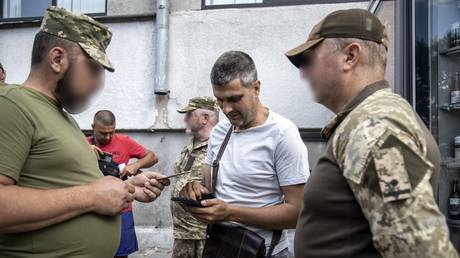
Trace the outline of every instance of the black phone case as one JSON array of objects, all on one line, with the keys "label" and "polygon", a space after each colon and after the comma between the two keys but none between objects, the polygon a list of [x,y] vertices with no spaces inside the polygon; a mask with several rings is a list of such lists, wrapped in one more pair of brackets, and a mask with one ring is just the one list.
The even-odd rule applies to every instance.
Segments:
[{"label": "black phone case", "polygon": [[195,200],[187,198],[179,197],[174,197],[170,199],[173,201],[178,202],[182,204],[187,206],[194,207],[202,208],[204,207],[200,204],[202,200],[211,199],[215,198],[213,193],[208,193],[206,194],[202,194],[202,198],[199,200]]}]

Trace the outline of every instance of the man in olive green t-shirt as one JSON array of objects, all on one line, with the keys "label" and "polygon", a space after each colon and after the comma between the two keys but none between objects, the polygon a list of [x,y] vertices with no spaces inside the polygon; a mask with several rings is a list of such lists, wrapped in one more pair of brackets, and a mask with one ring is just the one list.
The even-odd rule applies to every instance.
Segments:
[{"label": "man in olive green t-shirt", "polygon": [[153,201],[159,196],[167,180],[160,180],[163,176],[154,172],[147,172],[136,177],[129,182],[110,177],[102,177],[96,158],[80,129],[69,113],[76,113],[81,111],[92,94],[102,86],[104,68],[113,72],[113,68],[104,52],[111,38],[111,33],[107,27],[82,14],[73,14],[57,7],[50,7],[45,14],[40,31],[36,34],[33,46],[31,72],[23,85],[7,85],[0,88],[0,257],[39,258],[67,257],[78,258],[104,258],[113,257],[118,246],[120,238],[120,223],[118,214],[134,199],[144,202]]}]

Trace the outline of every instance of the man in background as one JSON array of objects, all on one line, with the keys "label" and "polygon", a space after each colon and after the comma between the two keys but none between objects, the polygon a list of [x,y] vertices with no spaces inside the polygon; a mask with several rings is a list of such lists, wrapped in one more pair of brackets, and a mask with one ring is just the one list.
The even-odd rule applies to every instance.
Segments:
[{"label": "man in background", "polygon": [[[111,154],[113,162],[119,166],[120,170],[120,177],[125,178],[128,176],[134,176],[138,174],[141,168],[147,168],[156,164],[158,159],[154,152],[147,149],[126,135],[116,133],[116,119],[113,113],[108,110],[101,110],[95,113],[92,126],[93,130],[93,135],[87,138],[89,142],[92,146],[92,148],[99,159],[102,154],[107,153]],[[137,238],[135,232],[135,228],[131,202],[128,207],[122,211],[121,217],[122,221],[121,242],[115,257],[127,257],[138,250]],[[132,158],[138,159],[135,162],[129,163]]]},{"label": "man in background", "polygon": [[[184,120],[188,132],[192,137],[189,142],[182,151],[180,156],[175,165],[175,174],[190,172],[192,173],[178,176],[172,188],[172,197],[178,197],[181,190],[189,181],[196,180],[204,184],[204,177],[201,172],[207,152],[208,140],[212,130],[219,120],[219,108],[216,102],[213,98],[206,96],[190,98],[188,105],[176,111],[180,113],[186,113]],[[171,208],[173,219],[173,228],[174,242],[172,258],[201,258],[204,246],[204,242],[206,235],[206,225],[196,219],[186,211],[185,207],[175,202],[171,202]]]}]

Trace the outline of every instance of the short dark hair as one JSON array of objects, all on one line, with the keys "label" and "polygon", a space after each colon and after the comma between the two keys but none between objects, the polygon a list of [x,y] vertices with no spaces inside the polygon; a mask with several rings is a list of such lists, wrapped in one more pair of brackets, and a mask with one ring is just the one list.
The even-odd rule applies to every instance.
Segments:
[{"label": "short dark hair", "polygon": [[32,54],[31,65],[35,66],[41,63],[46,57],[49,51],[54,47],[61,47],[65,49],[65,50],[69,52],[71,58],[73,58],[76,52],[78,45],[70,40],[63,39],[48,33],[40,31],[35,36],[32,50]]},{"label": "short dark hair", "polygon": [[1,62],[0,63],[0,70],[5,71],[5,70]]},{"label": "short dark hair", "polygon": [[211,81],[212,85],[224,86],[235,79],[239,78],[241,82],[244,86],[248,86],[252,83],[257,80],[257,72],[255,64],[251,57],[247,54],[243,52],[239,51],[229,51],[222,54],[216,61],[212,68],[211,75]]},{"label": "short dark hair", "polygon": [[93,123],[94,124],[98,123],[105,126],[110,126],[115,125],[116,121],[115,115],[110,111],[108,110],[100,110],[95,113]]}]

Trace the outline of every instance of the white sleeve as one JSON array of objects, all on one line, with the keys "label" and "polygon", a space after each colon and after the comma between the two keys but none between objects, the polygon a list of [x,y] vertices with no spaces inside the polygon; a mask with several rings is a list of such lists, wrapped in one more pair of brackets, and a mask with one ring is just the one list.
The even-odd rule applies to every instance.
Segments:
[{"label": "white sleeve", "polygon": [[212,150],[213,142],[215,141],[212,136],[214,135],[212,133],[209,139],[208,138],[208,143],[206,156],[204,162],[206,164],[211,166],[213,162],[214,156],[212,152]]},{"label": "white sleeve", "polygon": [[279,180],[280,186],[285,186],[301,184],[306,182],[310,173],[309,169],[308,154],[307,149],[300,136],[298,129],[295,127],[291,127],[284,132],[275,150],[275,169]]}]

